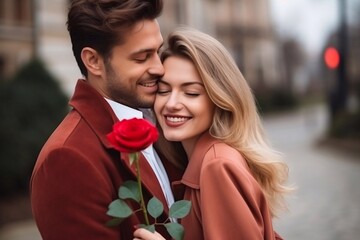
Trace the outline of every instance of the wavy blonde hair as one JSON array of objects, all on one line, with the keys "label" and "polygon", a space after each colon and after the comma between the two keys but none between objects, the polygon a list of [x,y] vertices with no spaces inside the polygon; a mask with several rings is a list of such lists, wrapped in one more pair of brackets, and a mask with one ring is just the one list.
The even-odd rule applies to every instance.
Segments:
[{"label": "wavy blonde hair", "polygon": [[271,148],[265,137],[260,117],[258,113],[253,95],[251,90],[232,57],[222,44],[212,37],[204,33],[188,27],[180,27],[169,35],[167,48],[162,52],[161,57],[162,61],[171,56],[179,56],[184,57],[192,61],[200,75],[208,95],[216,107],[212,125],[209,130],[210,134],[214,137],[237,149],[243,156],[247,162],[253,175],[260,185],[267,199],[272,216],[277,216],[278,210],[286,208],[284,197],[285,193],[289,192],[292,188],[285,186],[288,176],[288,167],[282,159],[282,155]]}]

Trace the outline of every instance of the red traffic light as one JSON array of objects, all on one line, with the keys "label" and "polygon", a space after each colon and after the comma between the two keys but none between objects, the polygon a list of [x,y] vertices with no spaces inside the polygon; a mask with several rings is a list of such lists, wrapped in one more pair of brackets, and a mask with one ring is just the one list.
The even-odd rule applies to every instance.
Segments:
[{"label": "red traffic light", "polygon": [[327,67],[331,69],[336,69],[338,66],[340,62],[340,57],[339,53],[337,49],[333,47],[327,47],[324,54],[324,60]]}]

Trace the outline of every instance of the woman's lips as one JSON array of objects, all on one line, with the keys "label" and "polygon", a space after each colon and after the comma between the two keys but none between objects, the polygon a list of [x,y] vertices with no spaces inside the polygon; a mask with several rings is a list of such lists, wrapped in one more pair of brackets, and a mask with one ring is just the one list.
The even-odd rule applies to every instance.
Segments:
[{"label": "woman's lips", "polygon": [[177,127],[182,125],[186,123],[190,118],[191,117],[177,116],[170,116],[166,115],[164,116],[165,120],[165,123],[170,127]]}]

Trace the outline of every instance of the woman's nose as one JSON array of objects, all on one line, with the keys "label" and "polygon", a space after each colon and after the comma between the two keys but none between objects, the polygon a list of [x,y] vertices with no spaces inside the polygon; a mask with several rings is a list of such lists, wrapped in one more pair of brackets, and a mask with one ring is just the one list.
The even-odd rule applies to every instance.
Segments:
[{"label": "woman's nose", "polygon": [[169,97],[165,105],[166,107],[167,108],[171,110],[176,110],[181,109],[182,105],[180,100],[178,94],[177,94],[173,92],[172,92]]}]

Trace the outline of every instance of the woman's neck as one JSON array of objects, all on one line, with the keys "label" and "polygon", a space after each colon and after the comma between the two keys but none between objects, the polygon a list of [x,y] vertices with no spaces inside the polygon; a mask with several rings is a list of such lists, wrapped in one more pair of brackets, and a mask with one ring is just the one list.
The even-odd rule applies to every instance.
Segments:
[{"label": "woman's neck", "polygon": [[189,161],[191,156],[199,139],[203,134],[204,133],[197,135],[191,138],[186,139],[182,141],[181,142],[182,145],[187,155]]},{"label": "woman's neck", "polygon": [[185,140],[181,142],[184,149],[186,153],[188,160],[190,160],[190,158],[194,149],[195,142],[186,140]]}]

